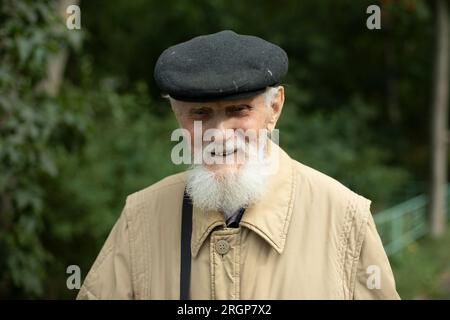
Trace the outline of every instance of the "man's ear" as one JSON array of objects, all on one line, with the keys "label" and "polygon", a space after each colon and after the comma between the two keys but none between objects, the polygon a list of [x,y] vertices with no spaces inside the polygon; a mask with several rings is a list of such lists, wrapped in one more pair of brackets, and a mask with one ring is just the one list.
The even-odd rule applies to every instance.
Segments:
[{"label": "man's ear", "polygon": [[170,98],[168,98],[168,100],[170,104],[172,110],[174,114],[176,114],[178,110],[179,109],[175,106],[176,102],[174,99]]},{"label": "man's ear", "polygon": [[182,107],[181,106],[181,102],[178,101],[174,99],[170,98],[169,99],[169,103],[170,101],[171,108],[175,116],[175,117],[180,124],[180,116]]},{"label": "man's ear", "polygon": [[273,98],[271,102],[269,107],[270,109],[270,118],[267,125],[267,128],[270,132],[274,129],[279,118],[283,107],[285,98],[284,93],[284,88],[283,86],[279,86],[278,88],[277,86],[277,92]]}]

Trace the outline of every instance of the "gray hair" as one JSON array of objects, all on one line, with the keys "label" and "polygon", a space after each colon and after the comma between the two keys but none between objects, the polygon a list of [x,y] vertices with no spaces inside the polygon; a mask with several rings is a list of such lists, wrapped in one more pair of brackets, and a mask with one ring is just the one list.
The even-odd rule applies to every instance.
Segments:
[{"label": "gray hair", "polygon": [[278,92],[279,87],[267,87],[264,93],[263,92],[265,103],[265,105],[268,107],[270,107],[272,100],[274,99]]}]

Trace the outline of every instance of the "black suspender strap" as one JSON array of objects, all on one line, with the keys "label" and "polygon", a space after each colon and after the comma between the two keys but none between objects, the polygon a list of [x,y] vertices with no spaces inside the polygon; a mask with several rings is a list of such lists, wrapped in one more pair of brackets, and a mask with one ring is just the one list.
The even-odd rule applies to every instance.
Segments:
[{"label": "black suspender strap", "polygon": [[192,205],[191,200],[188,195],[184,192],[182,209],[181,234],[181,242],[180,277],[180,300],[188,300],[189,298],[190,279],[191,267],[191,244],[192,222]]}]

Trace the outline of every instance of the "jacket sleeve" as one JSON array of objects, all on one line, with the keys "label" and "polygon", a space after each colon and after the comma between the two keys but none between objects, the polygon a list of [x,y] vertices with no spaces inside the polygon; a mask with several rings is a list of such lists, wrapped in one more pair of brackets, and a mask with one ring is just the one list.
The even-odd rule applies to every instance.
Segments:
[{"label": "jacket sleeve", "polygon": [[354,299],[400,299],[396,290],[394,277],[386,254],[377,230],[372,216],[369,211],[369,216],[367,220],[365,233],[359,257],[356,273],[356,280],[354,292]]},{"label": "jacket sleeve", "polygon": [[133,299],[133,294],[131,270],[129,232],[127,220],[125,213],[126,207],[111,231],[98,256],[86,277],[77,297],[78,300],[114,299]]}]

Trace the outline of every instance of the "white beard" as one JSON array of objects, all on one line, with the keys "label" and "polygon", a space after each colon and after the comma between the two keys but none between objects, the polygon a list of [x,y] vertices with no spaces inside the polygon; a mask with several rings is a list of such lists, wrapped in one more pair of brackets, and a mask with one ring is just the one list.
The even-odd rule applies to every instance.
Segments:
[{"label": "white beard", "polygon": [[238,209],[248,207],[255,203],[262,198],[266,185],[267,175],[262,173],[265,164],[253,163],[248,165],[244,165],[237,171],[223,173],[219,176],[205,167],[201,165],[196,166],[190,170],[188,177],[186,190],[192,201],[195,206],[205,211],[214,210],[225,212],[224,211],[235,213]]},{"label": "white beard", "polygon": [[[216,173],[210,170],[205,165],[196,165],[189,171],[186,190],[194,205],[204,211],[220,211],[226,214],[231,214],[242,208],[247,208],[261,199],[265,191],[268,178],[267,170],[271,163],[265,159],[258,158],[258,153],[256,148],[238,139],[237,144],[238,150],[244,148],[245,152],[252,160],[248,161],[241,165],[239,169],[227,170],[224,172]],[[266,148],[261,148],[263,154]]]}]

